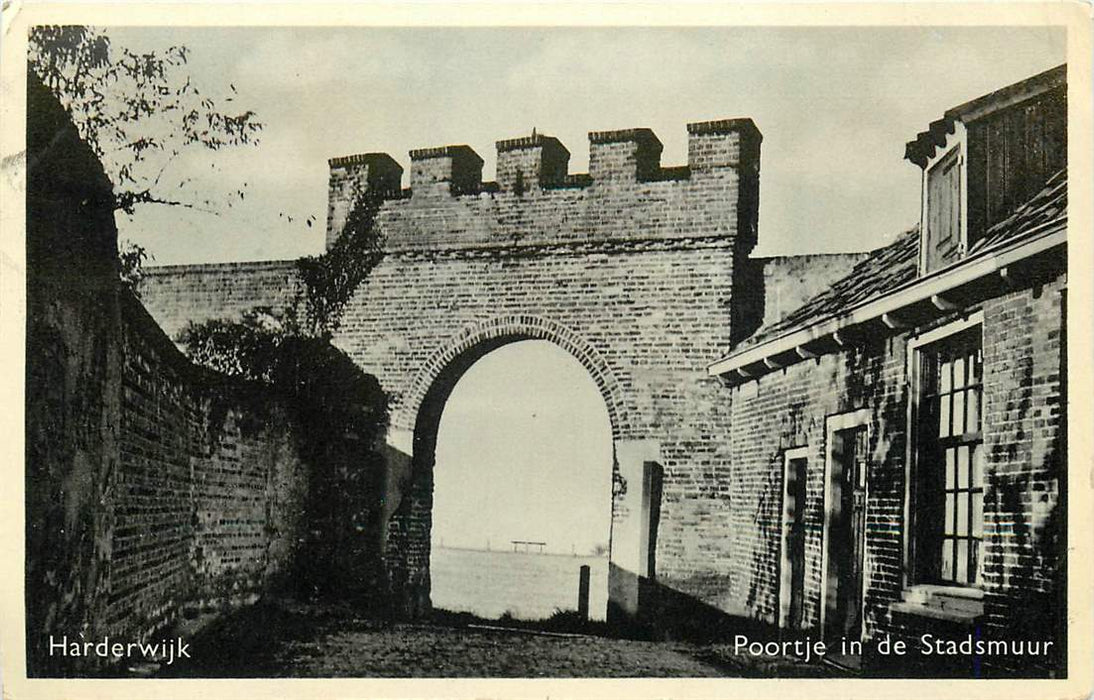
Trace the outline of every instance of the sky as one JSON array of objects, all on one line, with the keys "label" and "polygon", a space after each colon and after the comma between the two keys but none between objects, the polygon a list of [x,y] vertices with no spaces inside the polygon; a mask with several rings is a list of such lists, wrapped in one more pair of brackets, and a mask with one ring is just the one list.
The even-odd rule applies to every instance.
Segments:
[{"label": "sky", "polygon": [[227,193],[246,183],[246,200],[214,214],[152,205],[118,221],[122,237],[145,246],[158,264],[291,258],[322,251],[329,157],[376,151],[388,152],[409,171],[409,149],[466,142],[485,159],[484,179],[494,179],[495,141],[536,132],[558,137],[571,151],[570,173],[587,171],[589,131],[642,126],[652,128],[664,144],[663,165],[685,164],[687,122],[750,116],[763,134],[758,255],[873,249],[916,222],[919,198],[917,168],[902,159],[904,144],[948,108],[1064,62],[1065,40],[1063,29],[1019,27],[981,28],[198,28],[110,28],[112,40],[140,51],[181,43],[191,50],[188,71],[207,94],[228,94],[228,84],[237,88],[234,105],[254,110],[265,126],[258,146],[179,158],[168,173],[193,180],[186,191]]},{"label": "sky", "polygon": [[510,550],[512,540],[546,542],[545,552],[586,554],[609,541],[611,508],[612,442],[610,420],[601,394],[583,366],[569,354],[548,341],[522,341],[499,348],[480,359],[459,380],[444,409],[439,427],[434,474],[433,543],[451,547]]}]

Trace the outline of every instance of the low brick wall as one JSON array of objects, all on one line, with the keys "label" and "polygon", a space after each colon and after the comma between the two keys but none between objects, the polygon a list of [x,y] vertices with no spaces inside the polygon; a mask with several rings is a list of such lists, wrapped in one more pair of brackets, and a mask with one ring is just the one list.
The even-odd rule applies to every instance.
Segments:
[{"label": "low brick wall", "polygon": [[849,274],[855,265],[867,257],[868,253],[834,253],[826,254],[792,255],[756,258],[763,268],[763,326],[771,325],[783,319],[786,315],[802,306],[808,300],[827,289],[835,281]]},{"label": "low brick wall", "polygon": [[211,319],[231,318],[236,319],[256,306],[265,306],[277,310],[285,308],[302,289],[294,260],[280,260],[221,264],[154,266],[146,268],[140,287],[142,301],[154,317],[156,322],[171,339],[176,339],[188,323],[198,324]]},{"label": "low brick wall", "polygon": [[108,610],[112,634],[149,635],[182,617],[193,619],[255,600],[289,570],[295,544],[302,536],[302,512],[306,487],[306,468],[297,452],[294,435],[297,430],[285,407],[258,387],[234,385],[190,365],[136,301],[130,298],[123,308],[122,386],[118,469],[113,486],[113,532],[111,552],[111,591]]}]

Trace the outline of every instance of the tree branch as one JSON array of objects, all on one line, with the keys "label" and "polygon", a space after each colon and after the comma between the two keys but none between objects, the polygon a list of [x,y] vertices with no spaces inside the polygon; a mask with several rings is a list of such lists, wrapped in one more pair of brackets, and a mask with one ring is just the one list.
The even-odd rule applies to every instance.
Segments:
[{"label": "tree branch", "polygon": [[117,195],[115,207],[132,215],[134,206],[138,204],[156,204],[172,206],[177,206],[218,216],[221,214],[213,209],[203,208],[189,202],[167,199],[155,195],[147,190],[136,192],[123,192]]}]

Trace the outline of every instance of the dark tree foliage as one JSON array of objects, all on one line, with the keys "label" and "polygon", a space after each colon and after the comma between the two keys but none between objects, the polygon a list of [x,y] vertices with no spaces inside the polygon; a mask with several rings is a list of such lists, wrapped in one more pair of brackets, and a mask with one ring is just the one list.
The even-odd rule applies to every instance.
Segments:
[{"label": "dark tree foliage", "polygon": [[290,334],[270,307],[256,307],[244,313],[239,321],[224,319],[212,319],[199,324],[189,323],[180,335],[179,341],[185,345],[187,354],[194,362],[229,376],[271,384],[274,378],[273,363],[278,359],[281,343]]},{"label": "dark tree foliage", "polygon": [[143,264],[151,257],[144,247],[132,242],[125,241],[119,243],[118,258],[119,276],[123,286],[140,299],[140,283],[144,277]]},{"label": "dark tree foliage", "polygon": [[329,344],[348,302],[382,257],[382,245],[374,223],[382,200],[368,193],[358,193],[339,239],[325,254],[297,260],[304,289],[284,308],[256,307],[244,313],[239,320],[215,319],[187,326],[179,338],[191,360],[228,376],[267,385],[286,398],[300,431],[297,437],[301,453],[310,470],[307,509],[308,539],[299,550],[296,582],[302,595],[353,599],[367,607],[379,601],[375,594],[385,589],[380,550],[384,464],[377,450],[387,428],[388,400],[375,377],[365,374],[343,353]]},{"label": "dark tree foliage", "polygon": [[376,379],[362,372],[351,359],[323,338],[302,335],[286,327],[275,312],[267,308],[248,311],[239,321],[213,320],[187,326],[179,338],[193,360],[232,377],[262,384],[284,399],[297,427],[295,441],[309,473],[305,517],[307,537],[298,549],[295,582],[299,594],[309,597],[351,599],[367,607],[375,591],[382,590],[379,544],[383,466],[376,447],[384,437],[388,415],[388,399]]}]

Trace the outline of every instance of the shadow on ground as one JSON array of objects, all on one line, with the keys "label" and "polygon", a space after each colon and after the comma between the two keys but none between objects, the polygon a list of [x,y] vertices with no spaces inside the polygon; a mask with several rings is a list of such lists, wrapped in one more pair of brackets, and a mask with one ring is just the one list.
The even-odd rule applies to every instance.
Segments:
[{"label": "shadow on ground", "polygon": [[586,623],[565,612],[541,622],[481,619],[469,614],[438,611],[427,622],[407,623],[366,619],[345,608],[287,603],[260,603],[228,615],[187,640],[191,657],[156,667],[122,670],[119,675],[151,675],[159,677],[377,677],[400,678],[492,677],[619,678],[698,677],[804,677],[829,675],[828,669],[788,659],[768,659],[763,663],[733,655],[731,645],[625,639],[605,636],[604,623]]}]

